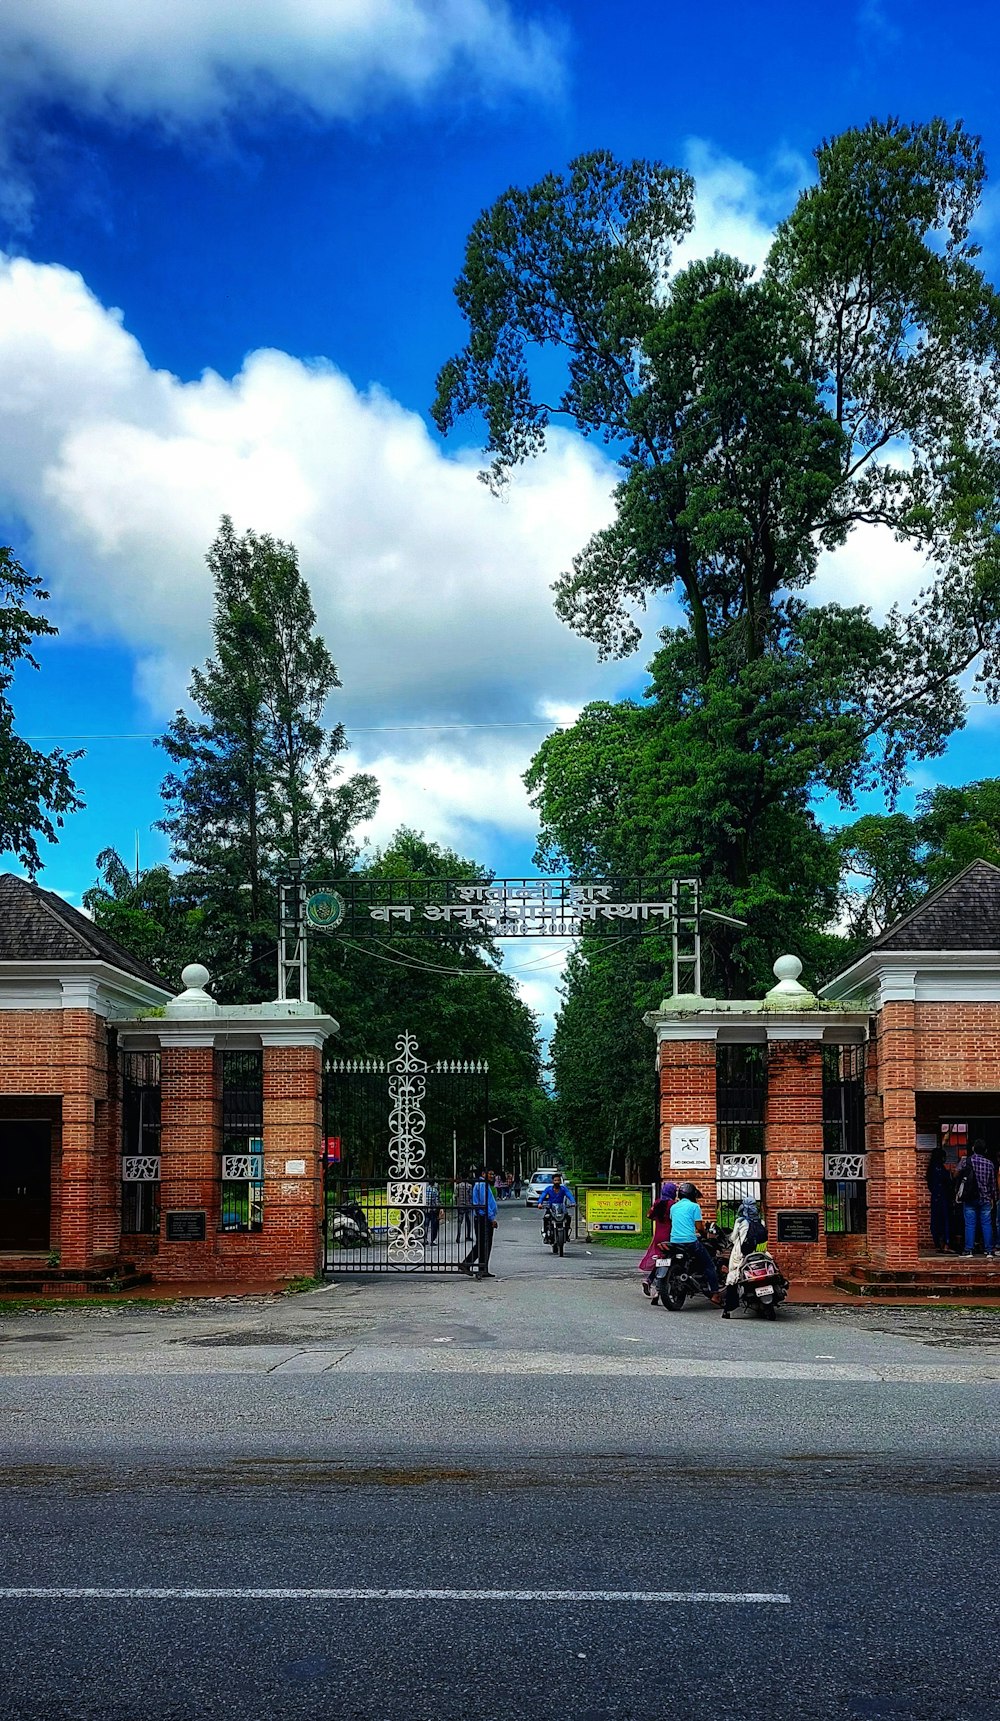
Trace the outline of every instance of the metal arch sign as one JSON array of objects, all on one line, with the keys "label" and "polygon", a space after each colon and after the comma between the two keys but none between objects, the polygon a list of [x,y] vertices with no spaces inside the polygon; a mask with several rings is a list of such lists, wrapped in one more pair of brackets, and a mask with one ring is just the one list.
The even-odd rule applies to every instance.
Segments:
[{"label": "metal arch sign", "polygon": [[347,911],[347,905],[342,895],[336,889],[326,889],[313,892],[306,898],[305,913],[306,921],[310,926],[320,930],[333,931],[344,921]]},{"label": "metal arch sign", "polygon": [[472,935],[491,938],[672,935],[696,933],[700,908],[698,880],[649,876],[601,883],[581,883],[565,878],[503,879],[483,880],[424,878],[386,880],[360,877],[305,891],[305,919],[309,929],[358,935],[421,929],[460,938]]}]

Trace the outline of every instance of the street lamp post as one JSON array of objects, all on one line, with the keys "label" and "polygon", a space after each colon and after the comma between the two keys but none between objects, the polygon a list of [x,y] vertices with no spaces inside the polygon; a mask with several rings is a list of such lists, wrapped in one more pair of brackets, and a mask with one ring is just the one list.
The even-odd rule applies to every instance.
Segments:
[{"label": "street lamp post", "polygon": [[489,1119],[489,1127],[494,1128],[495,1132],[501,1137],[501,1174],[505,1177],[505,1149],[506,1137],[515,1133],[517,1126],[511,1126],[506,1129],[501,1129],[496,1127],[499,1123],[499,1118]]}]

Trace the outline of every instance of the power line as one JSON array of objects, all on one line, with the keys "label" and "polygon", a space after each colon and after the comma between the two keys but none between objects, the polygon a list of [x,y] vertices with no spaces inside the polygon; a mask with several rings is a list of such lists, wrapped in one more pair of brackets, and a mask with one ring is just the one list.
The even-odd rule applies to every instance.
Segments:
[{"label": "power line", "polygon": [[[350,734],[369,733],[446,733],[456,731],[488,731],[538,729],[563,730],[571,725],[542,718],[532,720],[494,721],[483,723],[454,722],[388,725],[361,725],[345,722],[344,727]],[[59,732],[27,734],[21,738],[28,741],[159,741],[164,731],[151,732]]]}]

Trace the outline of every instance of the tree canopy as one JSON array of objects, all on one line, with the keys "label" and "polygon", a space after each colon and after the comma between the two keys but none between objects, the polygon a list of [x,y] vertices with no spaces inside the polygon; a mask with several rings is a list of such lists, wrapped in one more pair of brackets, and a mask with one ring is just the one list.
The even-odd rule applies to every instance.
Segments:
[{"label": "tree canopy", "polygon": [[14,711],[9,695],[18,665],[39,668],[31,648],[36,639],[55,636],[58,630],[34,606],[49,598],[39,579],[27,572],[8,547],[0,547],[0,852],[11,852],[33,877],[43,866],[38,846],[38,837],[54,842],[67,814],[79,810],[83,804],[72,778],[72,765],[84,755],[59,749],[46,753],[35,748],[16,733]]},{"label": "tree canopy", "polygon": [[[442,432],[471,412],[485,421],[489,484],[502,489],[520,462],[543,454],[550,425],[562,422],[604,442],[620,465],[612,522],[584,545],[555,585],[556,611],[604,657],[626,657],[641,644],[640,613],[652,604],[661,629],[643,701],[590,705],[572,727],[544,742],[525,779],[540,817],[539,863],[581,876],[688,871],[700,874],[708,902],[748,921],[746,933],[715,936],[706,983],[735,996],[762,989],[777,953],[796,949],[818,979],[845,951],[836,931],[843,846],[829,840],[816,815],[828,795],[850,809],[861,791],[882,790],[892,803],[912,761],[938,756],[964,718],[969,687],[1000,697],[1000,298],[981,270],[971,230],[987,178],[981,144],[958,123],[888,120],[849,130],[816,149],[816,177],[779,226],[760,273],[723,254],[677,266],[673,248],[693,229],[694,187],[688,175],[657,162],[620,163],[604,151],[583,156],[528,188],[509,190],[473,224],[455,294],[469,327],[467,346],[442,367],[433,413]],[[628,991],[585,952],[571,967],[554,1050],[560,1092],[590,1030]],[[870,562],[872,603],[842,603],[812,590],[824,556],[853,542]],[[880,543],[909,545],[924,566],[921,589],[910,603],[877,610]],[[906,881],[893,883],[884,909],[905,898]]]},{"label": "tree canopy", "polygon": [[[670,246],[692,228],[692,182],[658,163],[620,164],[604,153],[578,158],[566,173],[505,194],[473,227],[456,295],[470,325],[469,345],[442,369],[434,411],[443,430],[473,408],[485,417],[493,483],[544,449],[547,426],[560,416],[612,446],[622,470],[612,523],[585,545],[556,586],[556,609],[605,656],[629,654],[641,640],[635,612],[655,599],[679,619],[662,630],[644,707],[590,708],[573,729],[544,743],[528,777],[542,820],[541,857],[605,870],[614,859],[648,872],[683,857],[751,928],[722,963],[730,984],[757,976],[771,938],[823,929],[836,894],[836,873],[812,812],[818,795],[830,791],[848,806],[861,789],[898,790],[910,761],[939,753],[965,713],[962,673],[997,698],[1000,634],[997,454],[1000,300],[978,267],[969,229],[986,179],[980,144],[959,125],[886,121],[843,133],[816,150],[817,177],[779,227],[761,274],[722,254],[674,270]],[[874,526],[913,546],[926,561],[926,586],[912,604],[877,618],[871,607],[809,600],[821,555]],[[607,757],[611,732],[626,743],[622,757]],[[616,778],[613,810],[606,818],[608,771]]]},{"label": "tree canopy", "polygon": [[329,649],[315,630],[316,616],[294,546],[249,530],[240,537],[226,516],[207,558],[215,583],[214,656],[193,671],[189,694],[201,717],[178,711],[161,743],[176,769],[166,775],[162,791],[167,810],[160,826],[170,838],[172,859],[182,870],[187,894],[201,906],[202,959],[216,972],[226,995],[247,997],[273,969],[276,928],[275,885],[278,872],[295,858],[306,866],[347,870],[357,852],[352,833],[356,823],[374,813],[379,793],[374,778],[361,772],[344,778],[340,758],[347,745],[342,725],[324,725],[328,697],[341,685]]}]

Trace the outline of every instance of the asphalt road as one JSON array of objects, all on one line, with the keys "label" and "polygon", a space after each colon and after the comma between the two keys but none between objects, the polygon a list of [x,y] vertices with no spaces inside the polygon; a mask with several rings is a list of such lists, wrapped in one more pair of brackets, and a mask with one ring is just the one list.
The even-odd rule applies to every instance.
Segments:
[{"label": "asphalt road", "polygon": [[990,1315],[792,1311],[779,1323],[721,1322],[706,1304],[662,1317],[642,1303],[628,1257],[575,1250],[557,1265],[541,1252],[532,1219],[505,1212],[493,1284],[440,1281],[346,1285],[298,1299],[115,1314],[54,1312],[0,1321],[0,1717],[8,1721],[144,1721],[453,1718],[722,1721],[912,1717],[914,1721],[964,1721],[1000,1713],[996,1671],[1000,1442],[1000,1320]]}]

